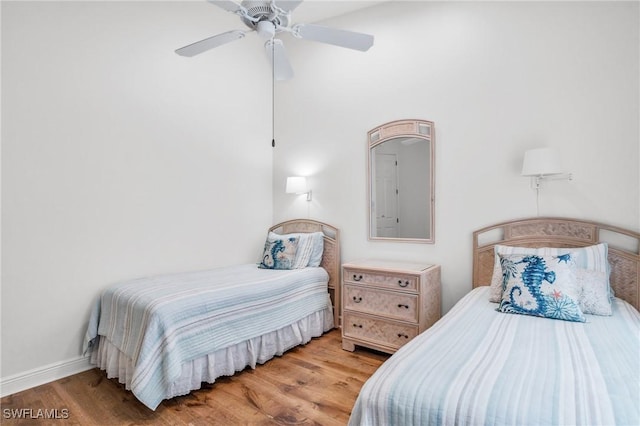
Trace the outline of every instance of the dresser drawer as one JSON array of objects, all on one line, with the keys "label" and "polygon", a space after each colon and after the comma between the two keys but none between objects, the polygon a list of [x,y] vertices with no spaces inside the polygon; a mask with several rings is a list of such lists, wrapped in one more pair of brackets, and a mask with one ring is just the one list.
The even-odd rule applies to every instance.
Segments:
[{"label": "dresser drawer", "polygon": [[344,287],[344,309],[383,316],[396,319],[414,322],[418,322],[418,296],[414,294],[395,292],[369,288],[361,286],[346,284]]},{"label": "dresser drawer", "polygon": [[343,336],[365,340],[378,344],[391,347],[397,349],[418,335],[418,326],[409,325],[386,320],[381,318],[375,318],[356,314],[349,312],[344,312],[343,323]]},{"label": "dresser drawer", "polygon": [[360,283],[384,288],[416,291],[418,290],[418,277],[409,275],[397,274],[388,274],[356,269],[345,268],[344,273],[344,279],[345,283]]}]

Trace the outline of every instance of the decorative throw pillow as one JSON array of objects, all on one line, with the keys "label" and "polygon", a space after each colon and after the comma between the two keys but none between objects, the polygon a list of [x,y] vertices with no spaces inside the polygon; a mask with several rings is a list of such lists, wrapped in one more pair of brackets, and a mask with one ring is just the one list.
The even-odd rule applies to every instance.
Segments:
[{"label": "decorative throw pillow", "polygon": [[[611,301],[612,293],[609,282],[608,246],[605,242],[595,245],[576,248],[538,248],[516,247],[500,245],[494,245],[495,259],[490,291],[490,302],[500,302],[503,289],[502,274],[499,254],[517,254],[560,255],[570,252],[577,253],[575,261],[577,274],[577,280],[580,287],[588,287],[582,292],[580,297],[590,297],[589,301],[582,303],[584,314],[605,315],[612,315],[602,312],[611,312]],[[596,299],[597,303],[592,300]]]},{"label": "decorative throw pillow", "polygon": [[521,254],[543,254],[543,249],[539,249],[528,247],[520,247],[500,245],[495,245],[494,248],[495,257],[494,266],[490,288],[490,295],[489,300],[491,302],[500,303],[503,290],[502,270],[500,258],[500,255]]},{"label": "decorative throw pillow", "polygon": [[283,238],[274,234],[274,238],[270,233],[265,243],[263,255],[259,268],[266,269],[293,269],[296,254],[299,241],[297,237],[289,237]]},{"label": "decorative throw pillow", "polygon": [[547,256],[527,254],[513,255],[500,255],[505,286],[499,306],[497,310],[501,312],[521,314],[556,319],[579,322],[586,322],[578,301],[579,291],[575,275],[575,253],[567,253],[559,256]]},{"label": "decorative throw pillow", "polygon": [[298,238],[298,244],[294,263],[291,269],[298,269],[308,267],[319,267],[322,259],[324,244],[324,236],[322,232],[304,233],[278,234],[271,232],[269,234],[269,238],[275,239],[280,238]]}]

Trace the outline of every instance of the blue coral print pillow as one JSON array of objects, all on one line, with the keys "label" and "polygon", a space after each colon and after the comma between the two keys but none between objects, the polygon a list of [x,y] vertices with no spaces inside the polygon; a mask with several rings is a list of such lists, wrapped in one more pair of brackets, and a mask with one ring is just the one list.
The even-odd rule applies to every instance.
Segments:
[{"label": "blue coral print pillow", "polygon": [[501,312],[522,314],[578,322],[586,322],[585,317],[579,306],[579,286],[577,282],[575,273],[576,267],[575,262],[576,252],[557,255],[519,254],[507,255],[499,255],[503,273],[503,290],[500,303],[497,310]]},{"label": "blue coral print pillow", "polygon": [[294,269],[297,249],[299,238],[291,236],[283,238],[276,237],[275,234],[269,234],[265,243],[262,260],[258,267],[264,269]]}]

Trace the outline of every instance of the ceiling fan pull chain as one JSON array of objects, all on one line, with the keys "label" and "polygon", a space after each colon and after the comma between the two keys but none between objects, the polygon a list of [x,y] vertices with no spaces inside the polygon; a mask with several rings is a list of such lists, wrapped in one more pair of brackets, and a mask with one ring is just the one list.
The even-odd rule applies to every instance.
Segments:
[{"label": "ceiling fan pull chain", "polygon": [[272,66],[272,143],[271,147],[275,147],[275,59],[276,61],[275,54],[275,46],[274,37],[272,37],[271,42],[272,56],[271,54]]}]

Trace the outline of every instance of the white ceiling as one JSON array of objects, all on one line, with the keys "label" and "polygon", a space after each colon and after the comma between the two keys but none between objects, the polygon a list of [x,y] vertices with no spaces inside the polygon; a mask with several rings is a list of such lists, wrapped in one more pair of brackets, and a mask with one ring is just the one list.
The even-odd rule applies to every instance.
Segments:
[{"label": "white ceiling", "polygon": [[316,22],[355,11],[388,1],[389,0],[352,0],[348,1],[330,0],[305,0],[292,12],[293,21],[297,23],[302,22]]}]

